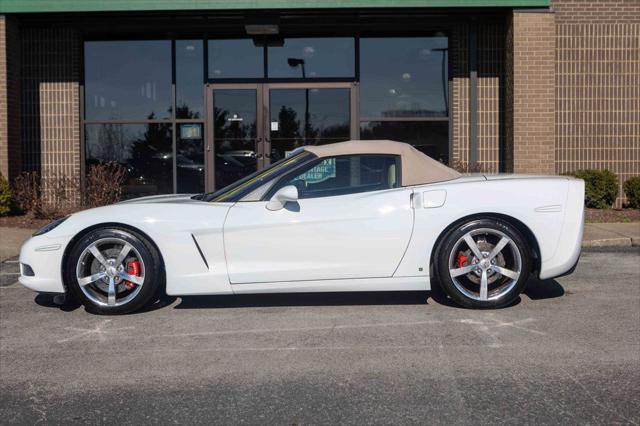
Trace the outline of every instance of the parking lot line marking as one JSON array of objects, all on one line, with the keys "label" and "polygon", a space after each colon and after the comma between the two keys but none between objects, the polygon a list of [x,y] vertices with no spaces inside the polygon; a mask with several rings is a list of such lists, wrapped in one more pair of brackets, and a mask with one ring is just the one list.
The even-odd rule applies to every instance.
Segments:
[{"label": "parking lot line marking", "polygon": [[236,330],[217,331],[205,332],[187,333],[169,334],[158,336],[156,337],[184,337],[207,336],[223,335],[244,334],[276,333],[279,332],[298,332],[313,331],[351,329],[383,327],[404,326],[410,326],[431,324],[442,323],[442,321],[420,321],[418,322],[396,323],[382,323],[370,324],[348,325],[326,326],[315,327],[293,328],[258,329]]},{"label": "parking lot line marking", "polygon": [[480,326],[489,328],[510,327],[518,329],[529,332],[535,334],[542,335],[546,335],[546,333],[541,331],[536,330],[521,326],[518,324],[528,323],[536,321],[535,319],[531,318],[530,318],[508,322],[493,319],[492,322],[488,322],[471,319],[463,319],[459,320],[460,323]]},{"label": "parking lot line marking", "polygon": [[125,327],[114,329],[108,330],[104,330],[104,327],[108,325],[112,320],[110,319],[106,319],[99,323],[92,329],[87,329],[75,327],[66,327],[65,330],[70,331],[74,331],[78,333],[70,337],[64,339],[58,340],[58,343],[63,343],[71,341],[80,339],[86,336],[92,335],[96,335],[100,341],[106,340],[106,335],[112,335],[116,332],[133,329],[135,327]]}]

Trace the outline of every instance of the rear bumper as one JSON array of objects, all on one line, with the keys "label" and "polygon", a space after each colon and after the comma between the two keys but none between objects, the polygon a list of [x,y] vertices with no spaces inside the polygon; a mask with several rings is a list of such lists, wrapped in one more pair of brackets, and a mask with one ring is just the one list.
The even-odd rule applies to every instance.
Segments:
[{"label": "rear bumper", "polygon": [[576,268],[580,255],[584,229],[584,181],[571,179],[569,184],[565,211],[564,222],[558,244],[554,256],[542,263],[539,278],[542,279],[548,279],[570,274]]},{"label": "rear bumper", "polygon": [[21,249],[19,260],[20,262],[20,273],[19,282],[24,286],[32,290],[40,292],[57,293],[61,293],[65,292],[62,280],[62,268],[61,268],[64,251],[69,241],[68,237],[58,238],[50,238],[45,235],[31,238],[24,243]]}]

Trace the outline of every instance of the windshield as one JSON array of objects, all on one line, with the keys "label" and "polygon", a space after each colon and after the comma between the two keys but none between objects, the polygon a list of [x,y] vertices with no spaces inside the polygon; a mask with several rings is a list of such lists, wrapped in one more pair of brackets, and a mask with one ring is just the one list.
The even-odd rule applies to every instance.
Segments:
[{"label": "windshield", "polygon": [[238,201],[248,194],[269,181],[282,175],[304,163],[316,158],[315,154],[305,151],[300,151],[292,156],[282,159],[265,169],[258,171],[227,186],[214,192],[196,196],[204,201],[215,202],[234,202]]}]

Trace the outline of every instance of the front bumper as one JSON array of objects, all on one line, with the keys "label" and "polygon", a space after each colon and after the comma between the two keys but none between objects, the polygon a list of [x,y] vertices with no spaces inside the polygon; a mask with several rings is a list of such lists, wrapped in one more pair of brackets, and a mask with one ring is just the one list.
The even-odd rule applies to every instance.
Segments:
[{"label": "front bumper", "polygon": [[21,264],[19,282],[26,287],[32,290],[40,292],[59,293],[65,292],[62,277],[62,262],[65,249],[70,239],[69,237],[50,238],[46,234],[41,236],[32,237],[24,243],[21,249],[19,260]]}]

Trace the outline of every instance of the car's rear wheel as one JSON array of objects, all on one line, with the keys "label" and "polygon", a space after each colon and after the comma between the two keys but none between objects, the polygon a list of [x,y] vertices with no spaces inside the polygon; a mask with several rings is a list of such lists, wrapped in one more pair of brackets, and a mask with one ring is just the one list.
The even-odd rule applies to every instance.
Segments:
[{"label": "car's rear wheel", "polygon": [[64,270],[65,281],[68,291],[91,312],[101,314],[124,314],[138,310],[157,297],[163,278],[162,264],[156,248],[143,236],[133,231],[116,228],[100,228],[91,231],[77,241],[67,257]]},{"label": "car's rear wheel", "polygon": [[525,239],[517,228],[502,220],[485,218],[473,220],[462,224],[449,232],[440,245],[437,253],[436,268],[437,276],[442,288],[451,299],[461,306],[472,308],[499,308],[513,303],[525,287],[531,269],[530,250]]}]

